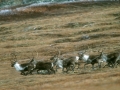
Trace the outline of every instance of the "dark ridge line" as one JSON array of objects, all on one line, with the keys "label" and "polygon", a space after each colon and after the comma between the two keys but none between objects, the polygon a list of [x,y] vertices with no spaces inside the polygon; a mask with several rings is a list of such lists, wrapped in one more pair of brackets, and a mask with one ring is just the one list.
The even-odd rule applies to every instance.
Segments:
[{"label": "dark ridge line", "polygon": [[77,42],[85,40],[85,41],[89,40],[93,40],[97,39],[95,40],[99,39],[108,38],[113,37],[111,38],[116,37],[120,37],[120,33],[115,33],[117,34],[97,34],[86,36],[81,36],[75,39],[68,38],[60,39],[54,41],[55,43],[59,43],[72,42]]},{"label": "dark ridge line", "polygon": [[[74,35],[87,34],[91,33],[96,32],[106,31],[107,29],[107,31],[115,28],[120,29],[120,27],[113,26],[113,28],[111,25],[110,27],[98,28],[90,30],[84,31],[80,31],[76,33],[72,34]],[[118,25],[117,24],[117,26],[118,26]]]}]

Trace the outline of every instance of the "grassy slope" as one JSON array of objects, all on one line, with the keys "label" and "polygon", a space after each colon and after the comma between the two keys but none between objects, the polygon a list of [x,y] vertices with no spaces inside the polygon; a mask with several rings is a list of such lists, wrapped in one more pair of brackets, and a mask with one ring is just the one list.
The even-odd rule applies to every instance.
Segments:
[{"label": "grassy slope", "polygon": [[[10,53],[15,51],[17,53],[17,57],[20,63],[25,59],[32,58],[32,52],[36,57],[36,50],[38,53],[37,59],[48,59],[52,56],[59,52],[55,47],[56,47],[64,54],[71,53],[69,54],[76,55],[75,51],[88,50],[87,52],[91,54],[94,53],[98,54],[98,50],[103,49],[105,53],[109,53],[115,51],[120,51],[120,5],[117,3],[111,3],[107,4],[99,3],[75,3],[73,4],[69,4],[39,7],[35,7],[31,9],[29,9],[14,16],[8,16],[6,17],[0,16],[0,61],[2,62],[0,65],[0,89],[3,90],[9,89],[12,90],[17,88],[17,90],[27,90],[40,89],[44,90],[51,89],[60,89],[64,88],[66,90],[71,89],[75,89],[87,90],[88,87],[91,90],[95,89],[102,90],[111,90],[115,89],[116,90],[120,88],[119,84],[120,82],[120,75],[119,68],[113,69],[108,68],[90,72],[85,74],[81,73],[83,70],[79,71],[78,73],[77,69],[75,74],[65,75],[67,74],[58,73],[55,75],[34,75],[25,77],[21,76],[12,68],[10,68],[10,64],[9,62],[13,57],[10,56]],[[86,35],[90,37],[90,39],[82,39]],[[5,65],[7,67],[1,67]],[[53,45],[53,47],[50,46]]]}]

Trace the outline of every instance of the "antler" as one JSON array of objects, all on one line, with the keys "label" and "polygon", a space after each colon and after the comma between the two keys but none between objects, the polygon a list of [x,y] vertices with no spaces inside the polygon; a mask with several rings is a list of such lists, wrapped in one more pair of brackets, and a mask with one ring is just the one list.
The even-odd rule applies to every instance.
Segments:
[{"label": "antler", "polygon": [[59,57],[61,55],[61,51],[59,49],[58,54]]},{"label": "antler", "polygon": [[36,50],[35,53],[36,51],[36,57],[38,57],[38,53],[39,54]]},{"label": "antler", "polygon": [[[10,54],[12,55],[10,56],[13,56],[15,60],[13,61],[17,61],[17,57],[15,56],[17,56],[15,52],[14,52]],[[12,60],[11,59],[11,61],[12,61]]]},{"label": "antler", "polygon": [[34,56],[32,51],[32,59],[34,59]]},{"label": "antler", "polygon": [[[35,57],[32,51],[32,59],[36,58]],[[35,51],[36,53],[36,57],[38,57],[38,53],[39,52]],[[29,56],[29,58],[30,58],[30,57]]]},{"label": "antler", "polygon": [[82,51],[78,52],[78,56],[80,54],[84,55],[82,54],[86,53],[87,50]]},{"label": "antler", "polygon": [[60,56],[61,55],[61,51],[56,47],[52,46],[50,46],[54,48],[58,51],[58,55],[56,56]]},{"label": "antler", "polygon": [[101,51],[99,49],[98,52],[103,53],[103,52],[102,48]]}]

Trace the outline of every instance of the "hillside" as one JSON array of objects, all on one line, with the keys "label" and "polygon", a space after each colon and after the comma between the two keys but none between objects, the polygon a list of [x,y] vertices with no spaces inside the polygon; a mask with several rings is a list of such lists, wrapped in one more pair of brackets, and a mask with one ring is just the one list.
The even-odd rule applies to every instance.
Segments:
[{"label": "hillside", "polygon": [[101,90],[114,90],[112,89],[118,90],[120,87],[119,85],[120,81],[120,67],[116,68],[106,68],[98,69],[94,71],[89,70],[85,72],[81,65],[81,70],[76,70],[75,73],[71,73],[67,74],[61,72],[57,72],[56,75],[30,75],[25,77],[19,74],[14,68],[10,67],[10,61],[14,58],[10,55],[13,51],[17,54],[17,58],[20,63],[26,62],[34,56],[37,60],[41,59],[45,60],[49,60],[50,57],[58,54],[58,50],[64,55],[70,54],[74,56],[78,52],[83,50],[87,50],[87,53],[92,54],[99,54],[98,51],[102,50],[106,53],[116,52],[120,52],[120,3],[100,3],[94,2],[96,3],[75,3],[55,5],[47,5],[39,7],[32,7],[13,15],[4,16],[0,16],[0,74],[0,90],[33,90],[37,89],[48,90],[62,90],[60,89],[69,90],[78,90],[76,89],[87,90],[89,87],[89,90],[96,90],[94,89]]},{"label": "hillside", "polygon": [[108,1],[112,2],[116,2],[119,3],[120,1],[120,0],[0,0],[0,9],[3,8],[9,8],[19,6],[25,6],[34,5],[38,5],[39,3],[39,5],[51,3],[62,3],[75,2],[95,2],[93,1],[98,2],[105,1],[109,2]]}]

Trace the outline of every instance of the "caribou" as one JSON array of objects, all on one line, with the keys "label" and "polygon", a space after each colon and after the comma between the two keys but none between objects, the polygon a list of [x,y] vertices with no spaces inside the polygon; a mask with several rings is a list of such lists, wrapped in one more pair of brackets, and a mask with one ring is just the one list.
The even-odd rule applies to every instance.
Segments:
[{"label": "caribou", "polygon": [[120,54],[119,54],[115,52],[108,54],[107,55],[102,52],[104,51],[102,51],[100,56],[102,60],[102,61],[107,63],[104,67],[108,66],[109,67],[113,67],[111,68],[117,67],[118,63],[119,65],[120,59]]},{"label": "caribou", "polygon": [[63,59],[63,71],[64,73],[64,68],[66,68],[66,72],[68,72],[71,68],[73,72],[75,67],[75,62],[73,58],[71,57],[70,57],[68,58]]},{"label": "caribou", "polygon": [[[27,75],[28,71],[31,75],[32,74],[31,71],[32,71],[34,67],[32,63],[33,62],[33,58],[30,62],[27,63],[19,64],[17,60],[16,55],[13,56],[15,56],[15,60],[10,60],[11,62],[11,67],[14,67],[17,71],[21,72],[21,75]],[[27,72],[27,73],[26,74],[26,72]]]},{"label": "caribou", "polygon": [[100,55],[95,56],[97,55],[89,55],[85,54],[86,51],[82,52],[80,52],[78,53],[80,61],[81,59],[83,63],[84,61],[85,65],[84,63],[84,69],[86,69],[86,65],[91,64],[92,64],[92,69],[94,69],[94,64],[96,64],[97,63],[100,69],[101,65],[101,61],[102,62],[99,58],[100,58]]},{"label": "caribou", "polygon": [[[14,67],[17,71],[21,72],[21,75],[27,75],[26,71],[27,73],[29,70],[29,73],[32,69],[33,71],[33,64],[32,66],[31,61],[28,63],[19,64],[18,61],[12,61],[11,63],[11,67]],[[31,74],[31,73],[30,72],[30,74]]]},{"label": "caribou", "polygon": [[56,71],[58,71],[56,70],[60,68],[63,69],[63,60],[56,55],[52,57],[51,56],[50,60],[53,60],[53,64],[55,68]]},{"label": "caribou", "polygon": [[17,71],[21,72],[21,75],[26,75],[34,73],[32,72],[36,70],[37,70],[38,75],[39,73],[39,71],[46,70],[47,70],[50,75],[51,71],[55,73],[54,69],[53,68],[53,63],[49,62],[41,61],[37,61],[33,59],[31,61],[27,63],[19,64],[18,61],[14,60],[16,61],[11,61],[11,67],[14,67]]},{"label": "caribou", "polygon": [[119,54],[115,61],[115,66],[116,68],[118,64],[119,66],[120,62],[120,52]]},{"label": "caribou", "polygon": [[[52,62],[48,62],[48,60],[35,60],[33,53],[32,54],[33,57],[30,63],[32,65],[27,66],[30,68],[33,68],[26,73],[28,74],[32,74],[32,72],[36,70],[38,75],[39,74],[39,70],[42,74],[45,73],[43,74],[49,73],[50,75],[52,71],[55,75],[55,70],[53,68],[53,63]],[[38,57],[38,53],[37,51],[37,55]]]},{"label": "caribou", "polygon": [[47,70],[50,75],[52,71],[55,75],[55,71],[53,67],[53,63],[52,62],[44,61],[37,61],[33,60],[36,62],[32,65],[34,65],[33,71],[32,69],[30,72],[31,73],[36,70],[37,70],[38,75],[39,73],[39,71],[42,70]]},{"label": "caribou", "polygon": [[65,68],[66,68],[66,72],[68,72],[70,69],[71,66],[73,71],[74,71],[75,63],[75,61],[71,58],[66,58],[60,57],[56,55],[52,57],[51,56],[50,60],[53,60],[53,64],[56,68],[56,72],[58,68],[62,68],[63,73]]},{"label": "caribou", "polygon": [[78,67],[79,69],[80,67],[81,59],[85,64],[84,65],[84,69],[85,69],[87,64],[92,64],[92,68],[94,69],[94,64],[98,63],[99,69],[101,66],[101,62],[103,61],[99,60],[100,56],[101,55],[95,56],[97,55],[89,55],[85,54],[86,51],[82,52],[79,52],[78,55],[74,56],[71,56],[67,58],[64,58],[60,56],[56,55],[51,58],[52,61],[53,59],[53,63],[55,67],[56,65],[56,72],[58,68],[62,68],[63,73],[64,72],[64,68],[66,68],[67,72],[66,70],[67,73],[69,69],[70,70],[71,66],[72,68],[73,72],[77,63]]}]

